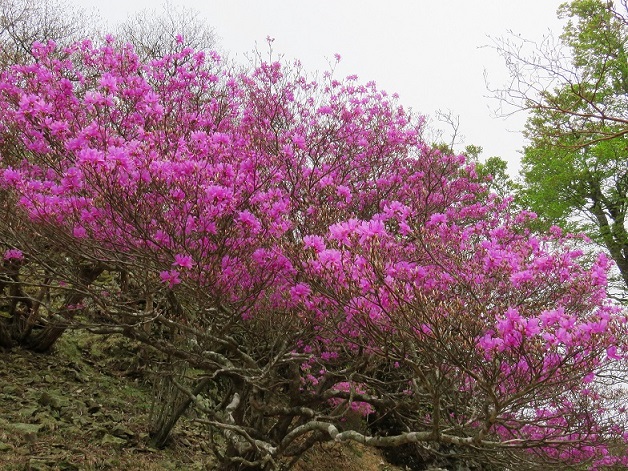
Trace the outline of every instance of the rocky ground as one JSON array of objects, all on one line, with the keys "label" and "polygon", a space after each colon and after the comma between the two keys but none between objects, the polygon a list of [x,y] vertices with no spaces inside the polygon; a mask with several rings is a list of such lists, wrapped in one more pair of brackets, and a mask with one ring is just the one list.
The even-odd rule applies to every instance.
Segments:
[{"label": "rocky ground", "polygon": [[[212,469],[213,462],[201,428],[191,420],[183,419],[176,427],[170,445],[161,451],[148,446],[147,424],[150,411],[150,389],[137,370],[135,352],[124,342],[112,337],[99,337],[73,332],[62,339],[52,354],[44,355],[18,350],[0,353],[0,470],[94,470],[99,469],[122,470],[197,470]],[[349,471],[391,471],[400,469],[386,463],[378,452],[355,444],[341,446],[328,444],[314,449],[298,464],[298,471],[336,470]]]}]

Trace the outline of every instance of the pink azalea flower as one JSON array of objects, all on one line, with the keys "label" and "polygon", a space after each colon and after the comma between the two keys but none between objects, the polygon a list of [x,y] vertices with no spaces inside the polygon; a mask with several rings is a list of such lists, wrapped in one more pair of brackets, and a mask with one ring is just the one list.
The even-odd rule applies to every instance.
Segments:
[{"label": "pink azalea flower", "polygon": [[23,260],[24,256],[22,251],[18,249],[10,249],[5,251],[4,256],[4,260]]},{"label": "pink azalea flower", "polygon": [[191,269],[193,267],[194,263],[192,257],[187,255],[180,254],[176,254],[174,258],[173,266],[177,266],[183,268]]},{"label": "pink azalea flower", "polygon": [[168,287],[172,289],[176,285],[181,283],[179,276],[179,272],[175,270],[171,270],[169,271],[164,271],[160,272],[160,277],[161,281],[168,285]]}]

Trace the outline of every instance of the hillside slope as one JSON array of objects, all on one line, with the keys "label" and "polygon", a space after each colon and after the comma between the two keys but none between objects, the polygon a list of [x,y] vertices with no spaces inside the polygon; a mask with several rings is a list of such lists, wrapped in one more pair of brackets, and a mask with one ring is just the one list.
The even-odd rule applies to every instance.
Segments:
[{"label": "hillside slope", "polygon": [[[186,417],[175,428],[170,445],[161,451],[148,446],[148,422],[150,411],[150,387],[139,378],[147,376],[137,370],[136,350],[125,341],[114,337],[97,337],[74,331],[60,341],[54,353],[49,355],[36,354],[18,349],[0,353],[0,470],[89,470],[96,469],[157,471],[162,470],[196,470],[213,469],[212,453],[204,440],[204,430]],[[386,463],[378,452],[355,444],[343,445],[328,444],[311,450],[296,467],[300,471],[332,470],[353,471],[391,471],[399,469]]]}]

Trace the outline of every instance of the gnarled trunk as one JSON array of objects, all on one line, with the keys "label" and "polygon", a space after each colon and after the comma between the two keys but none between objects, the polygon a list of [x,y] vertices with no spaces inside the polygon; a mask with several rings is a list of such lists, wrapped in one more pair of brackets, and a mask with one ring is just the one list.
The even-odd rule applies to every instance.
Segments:
[{"label": "gnarled trunk", "polygon": [[[49,314],[46,318],[42,318],[39,311],[43,294],[47,288],[48,282],[44,281],[39,295],[32,297],[23,290],[23,283],[19,276],[19,267],[8,267],[13,269],[5,269],[0,291],[7,291],[4,298],[8,303],[7,317],[0,319],[0,347],[10,348],[17,345],[41,353],[50,351],[56,342],[71,324],[73,319],[80,310],[76,308],[86,298],[84,292],[71,291],[66,295],[62,308],[55,313]],[[78,287],[86,288],[95,281],[104,270],[104,265],[84,266],[79,270],[76,281]]]}]

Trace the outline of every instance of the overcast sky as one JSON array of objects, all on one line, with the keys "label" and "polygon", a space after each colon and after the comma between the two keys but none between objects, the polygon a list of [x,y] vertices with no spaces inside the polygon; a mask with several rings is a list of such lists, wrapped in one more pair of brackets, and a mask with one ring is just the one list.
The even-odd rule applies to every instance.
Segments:
[{"label": "overcast sky", "polygon": [[[371,0],[171,0],[172,4],[198,9],[219,36],[220,50],[229,51],[231,57],[239,57],[257,47],[264,50],[267,36],[275,37],[274,50],[290,58],[299,58],[308,71],[324,70],[336,52],[343,58],[335,73],[342,76],[357,74],[362,81],[376,81],[380,89],[399,94],[402,105],[434,118],[437,110],[450,111],[460,119],[460,132],[464,138],[458,149],[469,143],[484,147],[483,157],[498,155],[509,161],[512,171],[516,169],[520,151],[524,143],[521,133],[525,117],[520,114],[505,120],[495,116],[496,101],[490,98],[486,86],[485,71],[490,85],[501,85],[505,79],[505,68],[502,60],[494,50],[482,46],[491,44],[491,37],[505,36],[509,30],[528,39],[539,40],[550,31],[559,34],[562,26],[556,17],[556,9],[565,0],[390,0],[386,2]],[[82,6],[96,9],[104,20],[113,24],[142,9],[159,9],[159,2],[145,0],[75,0]]]}]

